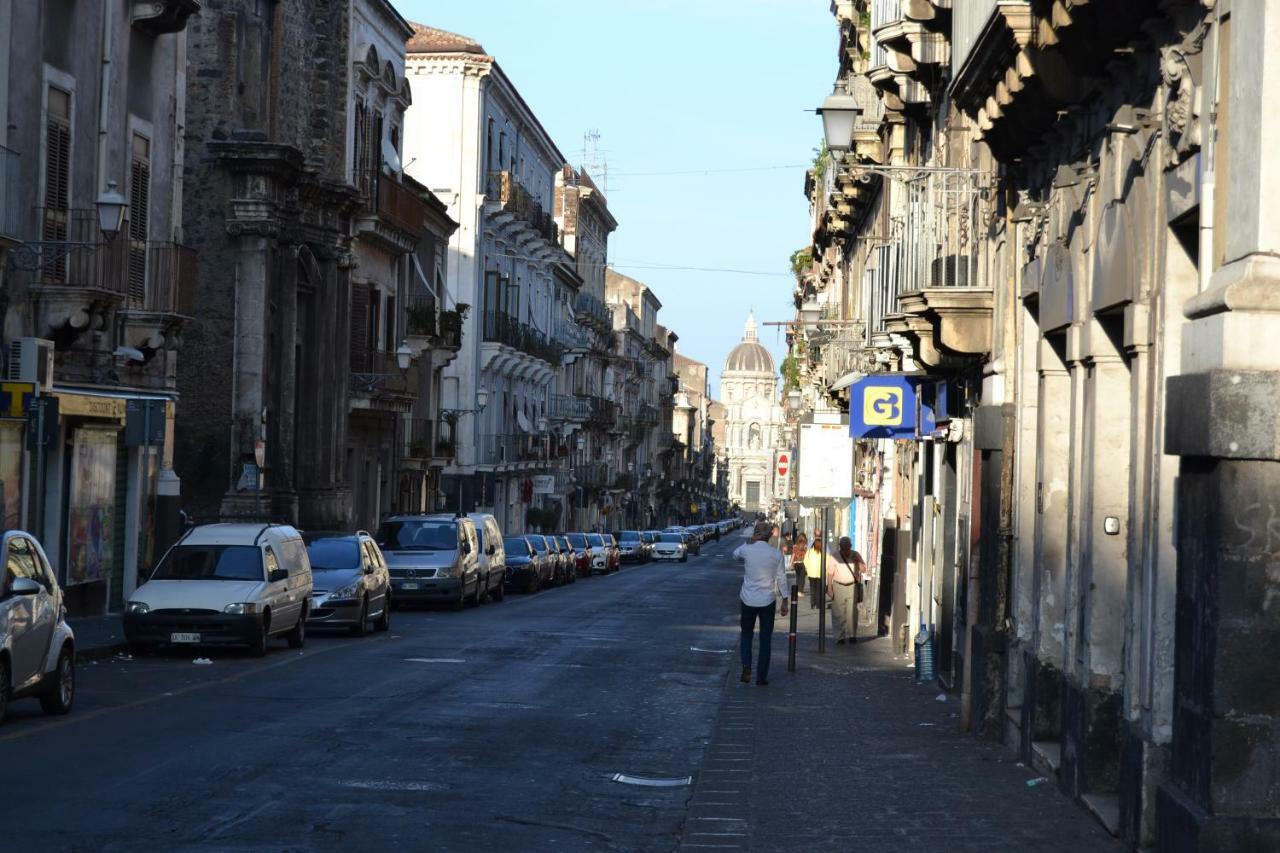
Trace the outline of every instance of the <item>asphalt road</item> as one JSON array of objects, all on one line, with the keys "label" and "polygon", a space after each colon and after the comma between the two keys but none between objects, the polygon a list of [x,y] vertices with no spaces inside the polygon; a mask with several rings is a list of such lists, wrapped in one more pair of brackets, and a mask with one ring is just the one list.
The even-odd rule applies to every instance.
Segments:
[{"label": "asphalt road", "polygon": [[[671,850],[678,844],[690,788],[640,788],[612,781],[615,772],[656,778],[696,775],[713,730],[724,688],[736,636],[734,598],[741,571],[725,554],[741,537],[733,534],[684,564],[629,565],[616,574],[461,612],[397,611],[390,632],[361,639],[311,634],[302,653],[277,640],[265,660],[228,652],[171,654],[81,666],[76,709],[67,718],[42,717],[37,702],[15,702],[0,732],[0,800],[6,804],[0,851],[482,851]],[[198,654],[212,659],[211,665],[192,664]]]}]

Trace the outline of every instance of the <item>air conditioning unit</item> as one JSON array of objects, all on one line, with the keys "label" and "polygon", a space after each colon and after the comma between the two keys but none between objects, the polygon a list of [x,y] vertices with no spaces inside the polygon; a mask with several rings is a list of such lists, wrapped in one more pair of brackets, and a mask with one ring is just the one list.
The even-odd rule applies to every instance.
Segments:
[{"label": "air conditioning unit", "polygon": [[32,337],[16,338],[9,343],[5,377],[7,381],[35,383],[41,392],[48,393],[52,391],[54,372],[54,345],[52,341]]}]

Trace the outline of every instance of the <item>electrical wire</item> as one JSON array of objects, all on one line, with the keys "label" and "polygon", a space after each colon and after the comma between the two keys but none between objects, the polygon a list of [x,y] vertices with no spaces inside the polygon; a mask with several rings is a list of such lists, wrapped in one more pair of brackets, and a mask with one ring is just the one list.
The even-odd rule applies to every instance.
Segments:
[{"label": "electrical wire", "polygon": [[810,168],[812,163],[801,163],[769,166],[713,168],[686,170],[640,172],[608,172],[609,178],[622,177],[698,175],[771,171],[800,168]]},{"label": "electrical wire", "polygon": [[[777,272],[731,268],[690,266],[666,264],[644,261],[628,261],[616,260],[611,262],[584,264],[589,268],[639,269],[673,271],[682,271],[793,278],[791,272],[781,271]],[[507,259],[523,261],[530,264],[550,266],[555,262],[529,256],[509,253],[491,253],[485,253],[485,257]]]}]

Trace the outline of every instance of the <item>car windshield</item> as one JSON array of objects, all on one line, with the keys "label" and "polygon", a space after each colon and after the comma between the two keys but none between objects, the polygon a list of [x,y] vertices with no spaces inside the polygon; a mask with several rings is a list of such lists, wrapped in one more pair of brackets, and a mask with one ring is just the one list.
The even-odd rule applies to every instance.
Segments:
[{"label": "car windshield", "polygon": [[207,580],[260,581],[264,579],[262,553],[256,545],[179,545],[171,549],[152,573],[151,580]]},{"label": "car windshield", "polygon": [[642,534],[643,541],[652,543],[656,541],[656,535],[652,532],[647,531]]},{"label": "car windshield", "polygon": [[505,550],[510,554],[517,555],[523,555],[527,554],[527,544],[524,539],[517,537],[506,537],[504,541]]},{"label": "car windshield", "polygon": [[587,537],[583,534],[570,534],[567,538],[571,545],[572,545],[576,548],[584,548],[588,547],[588,542]]},{"label": "car windshield", "polygon": [[400,551],[425,551],[456,550],[458,541],[457,526],[454,521],[426,520],[385,521],[380,528],[377,539],[379,546],[385,550]]},{"label": "car windshield", "polygon": [[359,540],[354,537],[316,539],[307,544],[307,553],[313,570],[353,570],[361,566]]},{"label": "car windshield", "polygon": [[635,531],[625,531],[619,534],[618,541],[625,542],[637,541],[641,539],[641,537],[639,533]]},{"label": "car windshield", "polygon": [[526,539],[533,548],[540,553],[548,551],[547,542],[540,536],[534,535],[526,536]]},{"label": "car windshield", "polygon": [[664,533],[660,535],[660,542],[679,543],[683,541],[681,535],[676,533]]},{"label": "car windshield", "polygon": [[587,538],[591,546],[596,547],[605,547],[605,542],[603,536],[599,534],[589,534]]}]

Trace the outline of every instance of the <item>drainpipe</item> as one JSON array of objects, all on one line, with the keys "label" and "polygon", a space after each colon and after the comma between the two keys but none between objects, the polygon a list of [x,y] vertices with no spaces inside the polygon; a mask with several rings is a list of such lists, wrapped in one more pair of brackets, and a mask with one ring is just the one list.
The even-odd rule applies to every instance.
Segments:
[{"label": "drainpipe", "polygon": [[105,1],[102,5],[102,23],[100,85],[99,102],[97,168],[99,192],[104,192],[106,188],[108,161],[109,113],[110,80],[114,42],[113,35],[113,14],[116,3]]},{"label": "drainpipe", "polygon": [[1204,293],[1209,289],[1214,266],[1213,262],[1216,168],[1214,129],[1220,90],[1220,75],[1217,70],[1220,54],[1220,19],[1215,19],[1212,28],[1212,48],[1208,55],[1212,57],[1213,77],[1211,93],[1202,89],[1201,98],[1209,97],[1209,104],[1200,106],[1202,168],[1200,196],[1198,256],[1199,292]]}]

